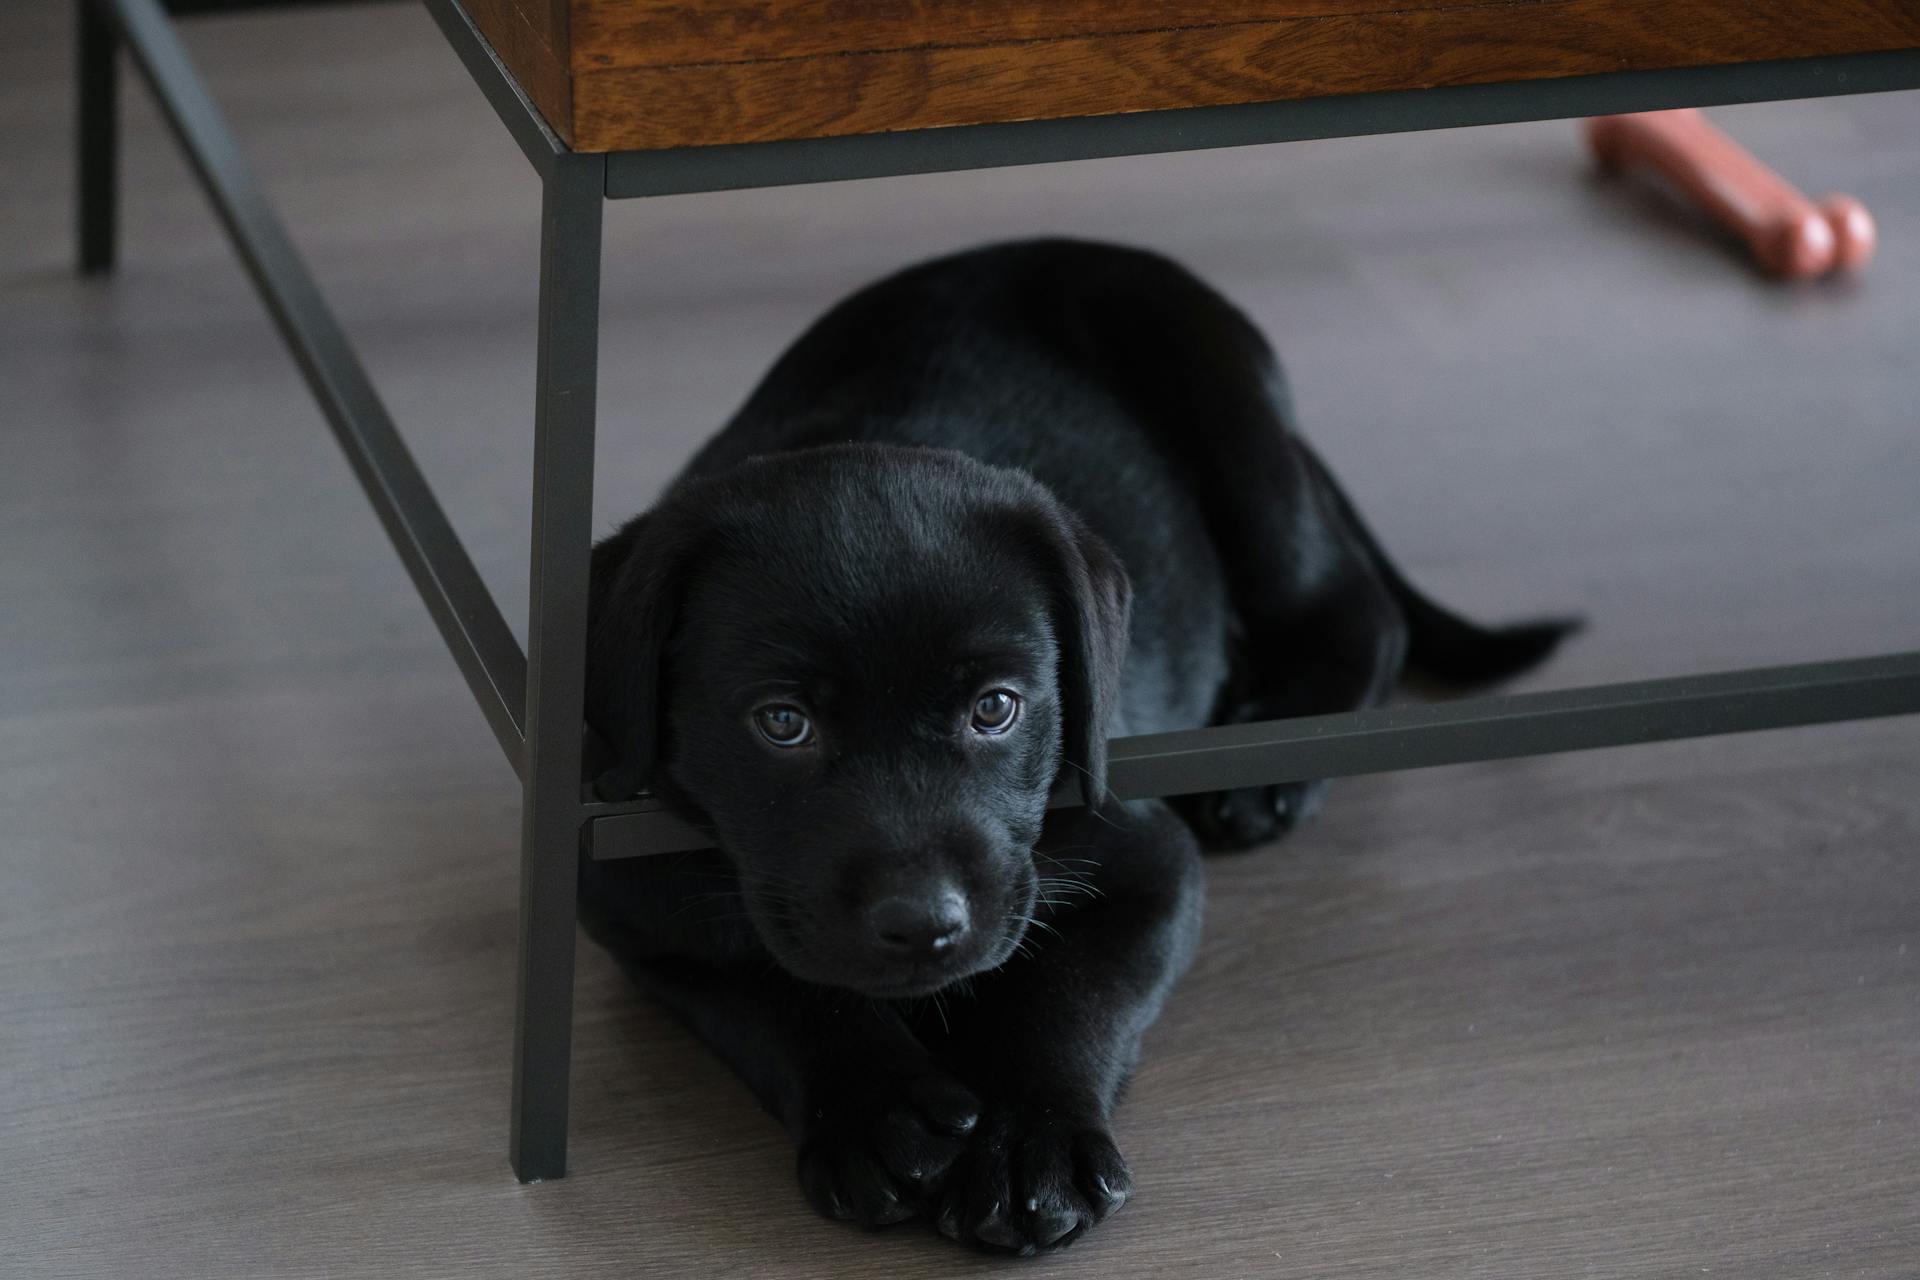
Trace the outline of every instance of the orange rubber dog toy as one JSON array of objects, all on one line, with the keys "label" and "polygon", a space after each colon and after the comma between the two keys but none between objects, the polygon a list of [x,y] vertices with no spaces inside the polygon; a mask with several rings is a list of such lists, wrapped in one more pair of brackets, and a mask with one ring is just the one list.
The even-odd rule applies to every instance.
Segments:
[{"label": "orange rubber dog toy", "polygon": [[1862,203],[1846,195],[1830,195],[1816,205],[1707,120],[1699,110],[1685,109],[1591,118],[1587,123],[1587,137],[1598,160],[1609,169],[1642,168],[1655,172],[1747,244],[1763,271],[1782,279],[1808,279],[1836,270],[1854,270],[1870,259],[1876,244],[1875,224]]}]

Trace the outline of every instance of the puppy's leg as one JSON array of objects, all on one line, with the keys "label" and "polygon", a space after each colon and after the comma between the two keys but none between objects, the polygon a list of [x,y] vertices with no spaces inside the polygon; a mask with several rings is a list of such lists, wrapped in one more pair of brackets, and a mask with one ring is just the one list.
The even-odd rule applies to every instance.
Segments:
[{"label": "puppy's leg", "polygon": [[[1216,723],[1244,723],[1347,711],[1378,705],[1392,693],[1404,668],[1408,641],[1407,625],[1394,599],[1367,562],[1356,555],[1286,615],[1271,619],[1244,638],[1227,692],[1216,715]],[[1178,807],[1210,849],[1241,849],[1274,840],[1313,818],[1325,798],[1325,780],[1303,780],[1181,798]]]},{"label": "puppy's leg", "polygon": [[[1390,695],[1401,676],[1408,650],[1408,623],[1365,540],[1324,485],[1303,446],[1283,437],[1277,417],[1238,432],[1238,440],[1267,482],[1257,489],[1225,476],[1209,486],[1224,557],[1229,557],[1234,603],[1243,629],[1233,659],[1232,674],[1215,713],[1215,723],[1243,723],[1354,710],[1379,704]],[[1311,819],[1325,797],[1325,781],[1305,780],[1182,798],[1177,806],[1211,849],[1239,849],[1270,841]]]},{"label": "puppy's leg", "polygon": [[[1407,648],[1405,621],[1365,539],[1292,427],[1295,416],[1282,370],[1261,334],[1225,299],[1170,264],[1136,265],[1138,287],[1155,302],[1130,309],[1109,306],[1084,318],[1113,357],[1102,371],[1155,439],[1163,456],[1189,489],[1219,558],[1239,632],[1229,681],[1215,703],[1214,722],[1244,722],[1351,710],[1381,702],[1398,678]],[[1247,847],[1282,835],[1312,815],[1324,794],[1324,782],[1303,781],[1181,799],[1177,806],[1211,848]]]},{"label": "puppy's leg", "polygon": [[650,993],[674,1010],[750,1087],[765,1107],[785,1124],[796,1143],[799,1181],[809,1202],[821,1214],[875,1228],[913,1217],[933,1194],[979,1121],[980,1105],[973,1093],[913,1035],[894,1008],[860,995],[803,984],[768,965],[731,971],[702,964],[628,958],[623,965]]},{"label": "puppy's leg", "polygon": [[1042,902],[1018,954],[997,970],[974,981],[973,997],[952,1007],[943,1041],[950,1059],[985,1102],[983,1117],[948,1181],[935,1221],[943,1233],[975,1246],[1025,1253],[1066,1244],[1122,1206],[1131,1190],[1130,1173],[1108,1130],[1113,1109],[1137,1058],[1140,1040],[1190,956],[1198,937],[1203,890],[1197,845],[1183,823],[1159,801],[1071,812],[1051,816],[1037,858],[1042,878]]}]

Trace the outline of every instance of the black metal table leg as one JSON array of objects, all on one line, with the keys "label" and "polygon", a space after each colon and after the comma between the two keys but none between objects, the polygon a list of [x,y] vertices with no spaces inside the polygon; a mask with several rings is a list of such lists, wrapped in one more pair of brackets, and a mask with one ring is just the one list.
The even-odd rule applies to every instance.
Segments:
[{"label": "black metal table leg", "polygon": [[581,787],[587,605],[591,547],[601,230],[605,165],[600,155],[559,155],[543,176],[539,334],[520,915],[511,1159],[522,1181],[561,1177],[565,1171],[576,910],[576,861],[585,819]]},{"label": "black metal table leg", "polygon": [[75,223],[79,269],[84,275],[110,271],[114,263],[116,231],[116,174],[118,119],[117,36],[112,22],[95,0],[75,0],[76,28],[76,194]]}]

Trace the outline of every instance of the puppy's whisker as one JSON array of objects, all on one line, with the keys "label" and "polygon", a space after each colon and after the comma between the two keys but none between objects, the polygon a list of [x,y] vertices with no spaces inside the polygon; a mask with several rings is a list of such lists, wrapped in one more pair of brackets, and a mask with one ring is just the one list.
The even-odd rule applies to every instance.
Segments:
[{"label": "puppy's whisker", "polygon": [[[1093,818],[1116,830],[1124,829],[1120,824],[1115,822],[1099,809],[1084,809],[1086,813]],[[1077,771],[1084,776],[1090,779],[1092,774],[1085,767],[1071,761],[1061,761],[1064,765]]]},{"label": "puppy's whisker", "polygon": [[1024,920],[1027,926],[1040,929],[1056,937],[1061,936],[1058,929],[1032,915],[1027,915]]},{"label": "puppy's whisker", "polygon": [[1096,899],[1104,896],[1104,892],[1095,885],[1081,881],[1043,881],[1038,885],[1042,901],[1049,905],[1059,905],[1059,895],[1069,898],[1081,898]]}]

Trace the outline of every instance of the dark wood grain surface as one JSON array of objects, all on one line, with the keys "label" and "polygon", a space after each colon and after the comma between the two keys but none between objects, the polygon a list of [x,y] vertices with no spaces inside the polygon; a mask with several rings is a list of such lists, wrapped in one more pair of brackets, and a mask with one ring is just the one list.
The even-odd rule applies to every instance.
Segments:
[{"label": "dark wood grain surface", "polygon": [[738,61],[723,44],[695,63],[587,70],[575,62],[573,140],[581,150],[620,150],[879,132],[894,130],[1552,78],[1615,71],[1702,65],[1920,46],[1920,9],[1904,0],[1846,0],[1822,5],[1817,23],[1803,6],[1742,0],[1560,0],[1556,2],[1408,8],[1287,19],[1056,37],[1013,42],[864,49],[806,57]]},{"label": "dark wood grain surface", "polygon": [[[1111,1225],[1063,1256],[1018,1264],[970,1258],[915,1228],[868,1236],[811,1217],[780,1134],[689,1037],[581,948],[572,1177],[522,1188],[505,1164],[517,819],[514,783],[183,166],[139,92],[128,92],[126,249],[118,278],[81,284],[67,274],[66,5],[27,0],[0,9],[0,894],[0,1276],[25,1280],[562,1277],[1562,1277],[1914,1278],[1920,1256],[1920,722],[1896,721],[1394,775],[1340,785],[1321,823],[1290,846],[1212,863],[1207,943],[1157,1030],[1119,1124],[1141,1191]],[[805,322],[845,290],[913,258],[994,237],[1064,230],[1171,250],[1242,300],[1287,356],[1310,432],[1412,573],[1443,598],[1486,615],[1582,608],[1594,624],[1534,688],[1920,645],[1920,96],[1716,112],[1722,122],[1807,188],[1853,190],[1882,220],[1883,255],[1857,285],[1782,291],[1653,198],[1592,179],[1572,125],[1541,125],[620,204],[608,214],[600,528],[642,506]],[[486,576],[516,614],[524,597],[538,206],[534,181],[423,12],[404,6],[270,12],[194,23],[186,33]]]},{"label": "dark wood grain surface", "polygon": [[557,130],[579,150],[648,149],[1215,105],[1915,47],[1920,44],[1920,10],[1907,0],[1831,0],[1814,10],[1782,0],[1414,0],[1220,0],[1173,6],[1140,0],[987,0],[983,3],[901,0],[846,5],[730,0],[475,0],[472,14]]},{"label": "dark wood grain surface", "polygon": [[[1175,5],[1159,0],[1037,3],[1033,0],[970,0],[966,3],[920,0],[877,0],[826,6],[804,0],[570,0],[573,62],[580,71],[617,66],[686,65],[717,61],[759,61],[902,49],[1011,44],[1068,38],[1253,25],[1297,19],[1396,11],[1456,9],[1484,6],[1486,0],[1402,0],[1384,5],[1378,0],[1203,0]],[[1562,0],[1513,0],[1516,5],[1540,7]]]}]

